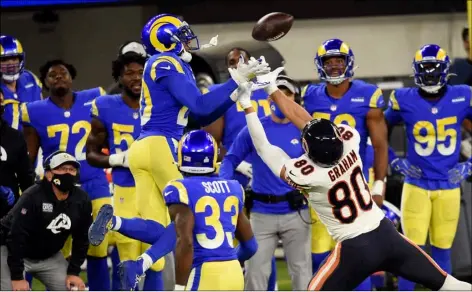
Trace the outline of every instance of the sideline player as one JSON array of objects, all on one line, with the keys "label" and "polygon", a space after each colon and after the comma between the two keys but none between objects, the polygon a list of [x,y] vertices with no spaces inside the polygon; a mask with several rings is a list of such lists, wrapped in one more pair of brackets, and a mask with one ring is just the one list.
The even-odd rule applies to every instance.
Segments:
[{"label": "sideline player", "polygon": [[[91,128],[90,108],[93,100],[104,93],[104,89],[98,88],[75,92],[72,89],[72,82],[76,75],[75,67],[60,60],[53,60],[48,62],[40,68],[42,82],[51,95],[47,98],[22,105],[22,121],[30,159],[34,164],[40,146],[45,157],[58,150],[65,151],[75,157],[81,163],[80,182],[82,190],[86,191],[92,201],[93,215],[96,216],[100,207],[104,204],[112,202],[108,183],[103,169],[94,168],[86,162],[85,144]],[[107,260],[107,253],[108,243],[106,241],[98,247],[90,246],[87,259],[87,271],[90,290],[110,290],[110,281]],[[65,258],[69,255],[70,251],[65,251]]]},{"label": "sideline player", "polygon": [[20,115],[20,105],[26,102],[30,102],[41,99],[42,84],[36,76],[31,72],[25,69],[25,53],[21,44],[18,39],[3,34],[0,38],[0,70],[1,76],[0,85],[4,93],[4,99],[3,104],[5,107],[4,119],[9,123],[12,128],[21,130]]},{"label": "sideline player", "polygon": [[[146,64],[143,75],[141,102],[140,106],[141,122],[141,134],[129,149],[129,166],[135,180],[136,186],[138,213],[145,219],[151,219],[165,226],[169,223],[167,208],[164,201],[163,190],[168,182],[182,177],[175,165],[177,144],[182,136],[184,128],[187,124],[189,110],[208,124],[220,117],[237,100],[238,84],[245,82],[257,75],[268,73],[268,64],[252,58],[246,65],[241,62],[228,81],[213,91],[201,94],[196,84],[194,75],[189,64],[192,56],[190,52],[200,49],[197,37],[192,31],[187,23],[182,21],[178,17],[167,14],[161,14],[152,18],[144,27],[142,33],[142,41],[150,57]],[[162,258],[157,264],[157,270],[161,272],[165,262]]]},{"label": "sideline player", "polygon": [[[250,258],[257,250],[257,244],[248,220],[242,211],[243,206],[244,190],[236,180],[225,180],[214,175],[218,153],[217,144],[211,135],[202,130],[195,130],[184,135],[179,143],[178,166],[185,178],[171,181],[164,190],[165,198],[173,223],[166,228],[155,222],[138,218],[126,219],[114,216],[111,207],[105,206],[91,229],[90,234],[100,239],[107,230],[110,220],[112,229],[145,242],[157,242],[136,261],[125,261],[122,266],[122,278],[127,284],[126,288],[135,288],[137,281],[156,258],[165,254],[161,250],[173,244],[172,236],[177,236],[177,244],[175,249],[177,285],[186,285],[185,290],[244,290],[244,280],[238,259],[244,261]],[[235,236],[241,244],[236,248],[232,247]]]},{"label": "sideline player", "polygon": [[[119,56],[112,64],[112,74],[121,89],[121,94],[100,96],[93,101],[91,109],[92,121],[92,128],[87,140],[87,162],[94,167],[102,168],[112,168],[112,179],[114,190],[114,198],[113,203],[116,215],[125,218],[137,217],[135,183],[128,164],[126,153],[131,145],[138,136],[140,131],[139,108],[139,102],[143,69],[147,59],[138,53],[130,52]],[[113,234],[121,261],[136,259],[141,252],[142,246],[141,242],[131,239],[120,234]],[[147,291],[155,289],[155,285],[149,283],[157,277],[150,275],[154,272],[149,270],[143,289]],[[106,155],[101,151],[107,144],[111,155]],[[161,291],[163,287],[156,287]]]},{"label": "sideline player", "polygon": [[[406,175],[403,187],[401,208],[402,216],[402,228],[405,236],[424,249],[429,232],[432,256],[445,272],[451,273],[452,268],[450,251],[456,233],[460,210],[460,181],[450,181],[448,171],[452,170],[465,171],[461,167],[465,164],[459,164],[461,137],[461,125],[465,119],[472,120],[472,104],[471,87],[464,85],[446,85],[449,75],[450,60],[445,50],[434,44],[429,44],[422,47],[416,53],[412,64],[415,82],[418,87],[397,89],[390,95],[390,107],[386,113],[386,119],[390,127],[401,122],[405,122],[408,141],[408,146],[406,158],[402,159],[397,158],[392,161],[392,168]],[[413,290],[415,284],[400,278],[399,285],[400,290]]]},{"label": "sideline player", "polygon": [[360,135],[355,129],[347,125],[336,125],[327,119],[313,119],[307,111],[286,97],[277,87],[275,83],[276,77],[283,68],[278,69],[259,78],[258,82],[267,84],[265,89],[281,110],[302,132],[301,138],[305,154],[293,160],[282,150],[268,141],[263,128],[251,105],[249,94],[251,84],[246,87],[247,93],[241,95],[240,103],[245,110],[248,128],[255,147],[258,153],[271,170],[291,185],[303,190],[322,221],[326,224],[329,232],[337,242],[336,247],[318,271],[308,286],[308,290],[351,290],[376,271],[385,270],[418,282],[433,290],[472,290],[472,284],[459,281],[441,269],[422,249],[400,234],[378,206],[374,203],[364,176],[359,151]]}]

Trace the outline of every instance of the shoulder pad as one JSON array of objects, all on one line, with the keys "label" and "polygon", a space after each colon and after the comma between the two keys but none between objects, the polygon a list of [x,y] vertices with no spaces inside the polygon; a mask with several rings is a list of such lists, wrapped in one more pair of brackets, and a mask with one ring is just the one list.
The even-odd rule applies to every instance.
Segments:
[{"label": "shoulder pad", "polygon": [[[313,182],[314,182],[312,174],[314,173],[315,167],[311,161],[303,154],[301,157],[287,161],[285,164],[285,174],[286,182],[293,187],[300,190],[308,190],[314,187]],[[309,169],[313,169],[310,172]]]},{"label": "shoulder pad", "polygon": [[182,181],[183,180],[173,180],[168,183],[164,189],[163,193],[166,204],[182,204],[189,205],[189,198],[187,190],[185,186]]},{"label": "shoulder pad", "polygon": [[323,85],[319,84],[308,84],[303,87],[302,87],[301,91],[301,95],[302,99],[303,97],[311,95],[315,90],[321,86]]},{"label": "shoulder pad", "polygon": [[353,147],[358,149],[359,147],[360,141],[361,141],[359,132],[354,128],[348,125],[342,124],[337,126],[340,130],[342,139],[348,142],[348,143],[352,143]]},{"label": "shoulder pad", "polygon": [[377,87],[372,85],[372,87],[371,89],[370,87],[368,92],[371,92],[371,94],[369,98],[369,107],[372,108],[378,108],[382,109],[386,106],[382,91],[381,89]]},{"label": "shoulder pad", "polygon": [[95,87],[97,88],[93,88],[80,91],[76,92],[76,93],[81,100],[84,101],[90,101],[94,99],[99,96],[105,95],[106,94],[105,90],[101,87]]},{"label": "shoulder pad", "polygon": [[400,101],[404,91],[403,89],[395,89],[390,93],[388,107],[389,107],[393,110],[399,111],[400,110],[400,106],[399,99]]},{"label": "shoulder pad", "polygon": [[37,114],[42,115],[43,111],[43,109],[46,105],[47,104],[47,100],[37,100],[39,101],[35,101],[27,103],[22,103],[21,106],[21,121],[27,125],[29,125],[34,121]]},{"label": "shoulder pad", "polygon": [[38,77],[32,72],[28,70],[25,70],[23,71],[25,75],[29,77],[28,79],[31,81],[32,81],[40,88],[42,88],[42,84]]},{"label": "shoulder pad", "polygon": [[109,108],[108,102],[111,97],[112,96],[107,95],[103,95],[96,98],[92,101],[91,110],[91,115],[99,118],[100,114],[103,114],[103,111]]},{"label": "shoulder pad", "polygon": [[150,76],[152,80],[156,81],[160,77],[166,76],[170,74],[176,73],[181,74],[185,74],[182,64],[179,57],[174,54],[161,54],[152,62],[150,72]]}]

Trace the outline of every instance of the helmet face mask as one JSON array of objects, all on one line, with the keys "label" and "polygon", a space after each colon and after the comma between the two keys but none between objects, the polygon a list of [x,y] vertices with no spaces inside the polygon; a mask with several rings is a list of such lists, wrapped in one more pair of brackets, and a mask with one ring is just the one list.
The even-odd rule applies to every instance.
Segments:
[{"label": "helmet face mask", "polygon": [[22,46],[20,42],[16,39],[10,36],[1,35],[0,38],[0,45],[2,49],[0,57],[0,70],[3,80],[7,82],[13,82],[19,79],[20,76],[24,69],[25,62],[25,54]]},{"label": "helmet face mask", "polygon": [[318,49],[315,59],[315,63],[320,79],[334,85],[337,85],[348,79],[352,78],[354,75],[354,54],[348,45],[341,40],[337,39],[331,39],[324,42]]},{"label": "helmet face mask", "polygon": [[449,76],[450,60],[446,52],[437,45],[431,44],[422,47],[416,54],[412,64],[414,75],[415,84],[428,93],[437,93],[442,87],[446,85]]}]

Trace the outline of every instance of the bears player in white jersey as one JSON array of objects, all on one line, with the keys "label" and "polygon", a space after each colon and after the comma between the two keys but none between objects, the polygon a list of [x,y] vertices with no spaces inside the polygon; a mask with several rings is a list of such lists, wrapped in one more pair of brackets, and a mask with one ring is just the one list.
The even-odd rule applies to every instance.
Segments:
[{"label": "bears player in white jersey", "polygon": [[359,155],[359,133],[353,128],[346,125],[337,126],[327,119],[314,119],[300,106],[286,97],[275,84],[276,77],[284,68],[279,68],[268,74],[258,77],[257,85],[262,86],[285,115],[293,123],[302,131],[301,139],[305,154],[296,159],[291,159],[282,149],[270,144],[259,119],[252,106],[250,99],[252,83],[245,86],[246,94],[240,95],[239,101],[246,114],[246,119],[251,137],[258,154],[274,173],[290,184],[303,191],[333,238],[337,241],[337,245],[321,266],[308,285],[308,290],[351,290],[358,286],[365,278],[378,271],[384,270],[411,280],[433,290],[472,290],[472,285],[458,280],[445,272],[420,248],[398,232],[379,207],[374,204],[362,170],[363,165]]}]

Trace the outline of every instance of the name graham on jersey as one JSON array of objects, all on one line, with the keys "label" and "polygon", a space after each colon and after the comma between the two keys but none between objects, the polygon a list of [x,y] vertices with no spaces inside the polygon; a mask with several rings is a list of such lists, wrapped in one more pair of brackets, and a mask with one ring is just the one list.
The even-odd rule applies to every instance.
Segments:
[{"label": "name graham on jersey", "polygon": [[209,182],[203,182],[201,183],[204,188],[205,188],[205,192],[210,193],[226,193],[230,192],[230,189],[227,181],[211,181]]},{"label": "name graham on jersey", "polygon": [[354,150],[352,150],[349,154],[344,157],[341,161],[328,172],[331,182],[334,182],[352,167],[358,159],[358,157]]}]

